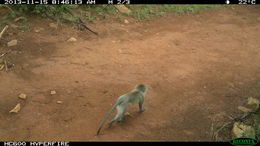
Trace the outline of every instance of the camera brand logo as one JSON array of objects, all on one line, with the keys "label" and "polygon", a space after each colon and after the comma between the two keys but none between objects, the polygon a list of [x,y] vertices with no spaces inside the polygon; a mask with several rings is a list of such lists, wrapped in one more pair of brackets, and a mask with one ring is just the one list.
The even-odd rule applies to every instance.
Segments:
[{"label": "camera brand logo", "polygon": [[231,139],[230,142],[232,145],[239,146],[252,146],[257,144],[258,142],[259,141],[254,138],[245,137],[241,137],[239,138]]}]

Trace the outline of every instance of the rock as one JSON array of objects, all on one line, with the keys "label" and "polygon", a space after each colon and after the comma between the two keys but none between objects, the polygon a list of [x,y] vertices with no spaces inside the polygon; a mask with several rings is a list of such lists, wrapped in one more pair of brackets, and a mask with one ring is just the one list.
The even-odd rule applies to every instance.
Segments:
[{"label": "rock", "polygon": [[57,101],[57,104],[62,104],[64,102],[61,101]]},{"label": "rock", "polygon": [[26,99],[27,95],[23,93],[21,93],[21,95],[20,93],[18,97],[21,99]]},{"label": "rock", "polygon": [[251,97],[249,97],[248,100],[248,104],[251,105],[255,105],[256,106],[255,109],[258,109],[259,107],[260,101],[258,99]]},{"label": "rock", "polygon": [[16,28],[14,29],[18,28],[18,26],[14,24],[9,25],[13,28]]},{"label": "rock", "polygon": [[49,27],[56,29],[58,28],[58,25],[54,23],[49,23]]},{"label": "rock", "polygon": [[129,24],[129,22],[126,18],[124,21],[125,24]]},{"label": "rock", "polygon": [[44,28],[34,28],[34,32],[39,33],[39,32],[44,30]]},{"label": "rock", "polygon": [[242,123],[238,122],[236,122],[233,124],[232,133],[231,131],[232,137],[233,138],[246,137],[255,138],[256,134],[255,135],[255,130],[252,126],[246,125]]},{"label": "rock", "polygon": [[16,40],[12,40],[11,42],[10,40],[7,44],[8,47],[16,46],[18,41]]},{"label": "rock", "polygon": [[82,59],[78,58],[72,58],[70,61],[71,64],[83,65],[87,65],[89,63],[86,63],[86,61]]},{"label": "rock", "polygon": [[114,7],[115,7],[120,11],[118,12],[125,13],[131,13],[131,10],[126,7],[127,6],[121,5],[114,5]]},{"label": "rock", "polygon": [[55,89],[54,91],[53,89],[50,93],[51,95],[55,95],[56,93]]},{"label": "rock", "polygon": [[69,42],[76,42],[78,40],[76,38],[72,37],[67,40]]},{"label": "rock", "polygon": [[20,111],[21,107],[20,103],[19,103],[10,111],[8,112],[11,113],[18,113]]}]

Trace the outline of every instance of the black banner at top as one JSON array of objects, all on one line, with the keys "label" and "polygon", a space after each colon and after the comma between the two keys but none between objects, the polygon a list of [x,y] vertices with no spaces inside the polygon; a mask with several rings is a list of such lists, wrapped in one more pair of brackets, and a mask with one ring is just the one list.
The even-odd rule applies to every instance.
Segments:
[{"label": "black banner at top", "polygon": [[2,0],[0,1],[1,3],[0,4],[43,4],[86,4],[90,5],[97,4],[115,4],[113,5],[120,4],[242,4],[240,5],[258,4],[260,0]]}]

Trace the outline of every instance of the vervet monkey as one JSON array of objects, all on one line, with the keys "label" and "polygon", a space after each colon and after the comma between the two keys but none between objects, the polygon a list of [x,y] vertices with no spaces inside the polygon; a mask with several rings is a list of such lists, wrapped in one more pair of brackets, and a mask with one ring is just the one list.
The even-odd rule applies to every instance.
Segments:
[{"label": "vervet monkey", "polygon": [[147,90],[147,88],[146,86],[142,84],[137,84],[134,89],[131,91],[125,94],[120,96],[117,100],[115,104],[113,106],[106,114],[104,118],[100,123],[97,130],[97,135],[99,134],[102,127],[104,123],[112,112],[116,109],[115,108],[117,109],[117,113],[115,117],[110,121],[109,126],[110,128],[114,122],[119,121],[123,121],[124,115],[128,106],[130,105],[134,105],[139,104],[139,108],[140,112],[141,112],[145,111],[143,103],[144,103],[144,97]]}]

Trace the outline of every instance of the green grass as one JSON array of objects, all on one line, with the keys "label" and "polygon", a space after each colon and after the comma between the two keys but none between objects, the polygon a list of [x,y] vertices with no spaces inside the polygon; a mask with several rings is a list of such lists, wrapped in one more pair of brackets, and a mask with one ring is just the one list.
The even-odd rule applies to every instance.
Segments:
[{"label": "green grass", "polygon": [[181,14],[191,13],[195,13],[201,10],[211,9],[220,7],[220,5],[166,5],[126,5],[132,12],[128,14],[122,14],[118,12],[116,8],[112,5],[78,5],[80,6],[74,5],[34,5],[8,6],[14,12],[9,14],[8,16],[3,16],[1,20],[6,23],[9,22],[4,20],[9,20],[24,14],[24,13],[37,15],[43,17],[53,17],[57,18],[57,20],[61,17],[65,18],[67,21],[72,23],[78,19],[76,18],[72,18],[68,12],[68,10],[75,12],[76,16],[74,17],[80,17],[85,20],[89,22],[93,23],[97,20],[102,19],[124,17],[132,17],[138,20],[148,20],[153,17],[160,17],[167,13],[171,12]]},{"label": "green grass", "polygon": [[172,12],[180,14],[190,13],[194,13],[200,11],[200,10],[204,10],[216,8],[221,7],[218,5],[128,5],[128,6],[132,11],[132,13],[128,15],[131,16],[139,20],[149,19],[152,16],[162,16],[167,12]]}]

